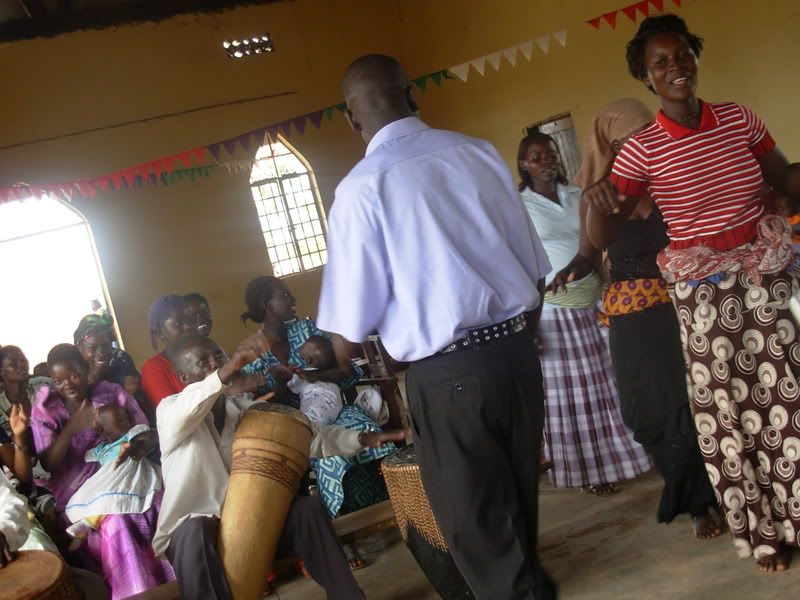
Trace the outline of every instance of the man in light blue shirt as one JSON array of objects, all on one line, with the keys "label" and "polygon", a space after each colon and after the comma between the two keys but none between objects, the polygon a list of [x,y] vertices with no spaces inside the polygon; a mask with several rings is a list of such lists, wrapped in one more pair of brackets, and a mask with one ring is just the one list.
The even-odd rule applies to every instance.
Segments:
[{"label": "man in light blue shirt", "polygon": [[[370,54],[349,66],[343,84],[351,126],[368,142],[366,155],[339,184],[329,219],[328,262],[324,273],[317,325],[357,343],[376,331],[395,360],[411,362],[407,382],[416,452],[426,492],[457,566],[478,600],[552,598],[556,592],[536,558],[538,463],[544,411],[541,372],[530,334],[538,322],[545,277],[551,269],[541,243],[520,200],[507,166],[490,143],[452,132],[432,129],[416,117],[418,110],[403,68],[392,58]],[[337,344],[340,362],[348,358],[344,343]]]}]

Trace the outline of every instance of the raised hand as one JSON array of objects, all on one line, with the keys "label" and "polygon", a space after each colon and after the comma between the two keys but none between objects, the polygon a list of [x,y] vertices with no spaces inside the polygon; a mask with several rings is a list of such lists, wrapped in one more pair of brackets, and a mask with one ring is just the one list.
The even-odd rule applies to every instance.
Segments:
[{"label": "raised hand", "polygon": [[392,442],[398,442],[405,441],[406,437],[412,435],[409,428],[404,430],[395,430],[382,432],[378,431],[365,432],[361,432],[358,438],[360,443],[363,447],[376,448],[381,448],[384,444]]},{"label": "raised hand", "polygon": [[248,337],[238,345],[230,361],[234,369],[238,370],[256,359],[269,350],[270,346],[268,340],[261,330],[256,333]]},{"label": "raised hand", "polygon": [[18,404],[12,404],[11,410],[9,416],[9,421],[12,431],[17,439],[24,439],[27,434],[27,431],[29,423],[29,416],[24,407]]}]

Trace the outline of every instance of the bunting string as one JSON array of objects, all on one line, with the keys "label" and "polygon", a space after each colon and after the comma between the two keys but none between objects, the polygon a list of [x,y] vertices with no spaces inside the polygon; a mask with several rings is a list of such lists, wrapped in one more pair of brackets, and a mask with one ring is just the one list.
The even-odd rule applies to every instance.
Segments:
[{"label": "bunting string", "polygon": [[[249,173],[256,159],[234,160],[239,151],[254,152],[269,139],[275,140],[280,132],[286,138],[295,133],[304,134],[309,123],[318,129],[337,114],[346,112],[346,103],[339,103],[239,134],[233,137],[164,157],[152,160],[98,177],[47,184],[19,184],[9,187],[0,187],[0,203],[33,197],[54,196],[70,201],[76,196],[91,198],[101,194],[128,189],[137,189],[157,185],[169,186],[209,176],[222,167],[231,175]],[[561,28],[500,50],[412,79],[411,84],[422,93],[430,89],[430,83],[439,88],[445,80],[457,79],[466,83],[473,72],[485,77],[487,66],[498,72],[504,65],[517,66],[522,58],[529,62],[537,55],[547,56],[554,47],[567,47],[568,28]],[[641,0],[612,11],[598,15],[581,23],[599,31],[604,25],[616,30],[620,14],[634,23],[650,14],[651,10],[664,12],[666,0]],[[679,9],[684,0],[669,0]]]}]

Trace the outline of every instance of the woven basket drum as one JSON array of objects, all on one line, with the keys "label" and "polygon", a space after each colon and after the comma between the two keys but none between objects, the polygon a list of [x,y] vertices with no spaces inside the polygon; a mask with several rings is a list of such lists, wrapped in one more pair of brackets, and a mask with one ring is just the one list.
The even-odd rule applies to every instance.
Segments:
[{"label": "woven basket drum", "polygon": [[36,550],[19,552],[14,560],[0,570],[0,600],[80,600],[74,586],[66,563],[56,554],[47,551]]},{"label": "woven basket drum", "polygon": [[442,598],[446,600],[472,599],[474,596],[455,565],[429,503],[422,482],[413,444],[399,450],[385,459],[382,464],[382,470],[392,505],[402,537],[430,582]]},{"label": "woven basket drum", "polygon": [[247,411],[239,424],[233,444],[231,474],[222,513],[218,546],[228,582],[235,600],[261,600],[287,514],[307,467],[312,431],[309,420],[297,410],[282,405],[260,402]]}]

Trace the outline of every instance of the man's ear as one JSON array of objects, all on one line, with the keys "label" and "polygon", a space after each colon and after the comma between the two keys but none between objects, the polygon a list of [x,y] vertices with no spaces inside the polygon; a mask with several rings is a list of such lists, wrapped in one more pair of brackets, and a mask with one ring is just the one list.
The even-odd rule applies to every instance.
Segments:
[{"label": "man's ear", "polygon": [[184,372],[180,371],[175,373],[177,374],[180,381],[185,385],[189,384],[188,383],[188,377]]},{"label": "man's ear", "polygon": [[362,131],[362,125],[358,122],[349,108],[344,111],[344,115],[349,125],[353,131],[360,134]]}]

